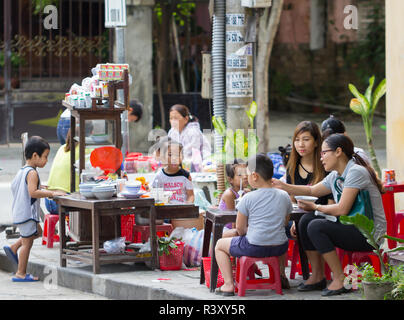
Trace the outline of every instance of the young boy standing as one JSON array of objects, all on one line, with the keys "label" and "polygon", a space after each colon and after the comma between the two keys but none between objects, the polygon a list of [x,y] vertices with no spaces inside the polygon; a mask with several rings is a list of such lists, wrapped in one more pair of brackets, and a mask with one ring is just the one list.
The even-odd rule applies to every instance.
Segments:
[{"label": "young boy standing", "polygon": [[[26,164],[17,174],[13,180],[11,186],[13,197],[12,209],[13,223],[18,226],[20,232],[21,238],[11,246],[5,246],[4,250],[11,261],[18,265],[17,272],[11,281],[18,282],[27,282],[38,281],[38,278],[26,273],[29,256],[34,240],[42,235],[42,230],[39,221],[40,198],[60,196],[66,194],[60,191],[52,191],[41,188],[40,180],[36,168],[43,168],[47,163],[50,150],[49,143],[39,136],[33,136],[28,141],[25,148],[25,152]],[[16,254],[19,249],[19,256]]]},{"label": "young boy standing", "polygon": [[224,279],[224,285],[216,290],[216,294],[226,296],[230,296],[234,295],[234,287],[230,256],[237,257],[245,256],[260,257],[278,256],[281,264],[283,260],[283,255],[287,252],[288,246],[288,239],[285,232],[285,226],[289,220],[289,216],[293,208],[289,195],[281,190],[274,188],[272,184],[273,168],[272,161],[264,154],[259,154],[250,158],[247,165],[248,183],[257,190],[248,193],[242,197],[240,202],[236,208],[238,210],[236,222],[236,228],[239,236],[228,238],[223,238],[218,241],[215,248],[216,259]]}]

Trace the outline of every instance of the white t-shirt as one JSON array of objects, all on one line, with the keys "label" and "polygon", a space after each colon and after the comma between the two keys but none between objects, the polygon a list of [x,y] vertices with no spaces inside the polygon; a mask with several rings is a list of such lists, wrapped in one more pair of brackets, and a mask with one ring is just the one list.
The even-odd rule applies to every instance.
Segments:
[{"label": "white t-shirt", "polygon": [[184,169],[180,169],[177,173],[173,174],[169,174],[164,171],[164,169],[160,169],[157,173],[152,183],[152,188],[164,188],[164,191],[170,191],[174,192],[172,196],[169,201],[169,203],[185,203],[187,200],[187,190],[193,190],[193,186],[191,181],[189,179],[190,173]]}]

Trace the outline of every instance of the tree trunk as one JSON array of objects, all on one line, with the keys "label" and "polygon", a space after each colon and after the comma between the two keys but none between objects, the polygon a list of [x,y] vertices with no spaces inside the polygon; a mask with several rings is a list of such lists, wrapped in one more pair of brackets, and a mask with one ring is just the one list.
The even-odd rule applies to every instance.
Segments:
[{"label": "tree trunk", "polygon": [[269,152],[269,86],[268,77],[270,57],[276,35],[280,21],[284,0],[273,0],[272,7],[265,9],[263,15],[259,18],[258,41],[258,48],[256,64],[256,83],[258,84],[256,87],[256,100],[258,107],[257,118],[257,135],[259,138],[258,152]]}]

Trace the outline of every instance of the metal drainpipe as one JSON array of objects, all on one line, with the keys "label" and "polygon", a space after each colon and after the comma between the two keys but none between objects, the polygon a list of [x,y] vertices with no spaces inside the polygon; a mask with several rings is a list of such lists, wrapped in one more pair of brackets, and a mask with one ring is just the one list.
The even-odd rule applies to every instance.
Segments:
[{"label": "metal drainpipe", "polygon": [[[226,124],[226,89],[225,66],[226,47],[225,42],[225,24],[226,0],[214,0],[213,28],[212,33],[212,76],[213,98],[213,113],[215,117],[221,117]],[[218,190],[223,191],[225,190],[223,164],[218,164],[217,169],[217,184]],[[223,138],[216,133],[214,137],[215,141],[215,152],[223,149]]]}]

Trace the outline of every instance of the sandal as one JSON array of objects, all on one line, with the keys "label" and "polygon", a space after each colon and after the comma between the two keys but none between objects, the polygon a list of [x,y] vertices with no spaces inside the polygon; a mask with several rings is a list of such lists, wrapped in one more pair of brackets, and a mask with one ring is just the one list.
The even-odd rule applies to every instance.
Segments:
[{"label": "sandal", "polygon": [[221,290],[221,286],[219,289],[218,287],[215,291],[215,293],[216,295],[227,296],[225,297],[230,296],[234,296],[234,294],[235,296],[234,291],[229,292],[223,291]]},{"label": "sandal", "polygon": [[23,278],[13,277],[12,280],[14,282],[34,282],[39,281],[39,279],[35,279],[31,274],[26,274],[25,278]]}]

